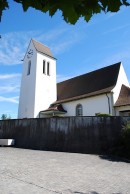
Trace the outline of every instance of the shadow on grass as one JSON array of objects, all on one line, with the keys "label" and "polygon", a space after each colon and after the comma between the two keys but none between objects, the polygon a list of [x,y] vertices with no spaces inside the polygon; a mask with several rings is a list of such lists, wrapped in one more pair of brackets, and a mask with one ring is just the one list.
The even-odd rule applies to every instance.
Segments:
[{"label": "shadow on grass", "polygon": [[98,156],[102,159],[114,162],[121,162],[130,163],[130,160],[128,159],[123,158],[116,156],[102,155]]}]

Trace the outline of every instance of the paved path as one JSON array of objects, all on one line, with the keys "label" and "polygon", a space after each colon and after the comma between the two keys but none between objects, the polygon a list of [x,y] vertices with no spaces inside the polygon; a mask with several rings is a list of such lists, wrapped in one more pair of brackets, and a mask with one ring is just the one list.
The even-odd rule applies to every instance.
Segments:
[{"label": "paved path", "polygon": [[69,153],[50,152],[30,150],[13,148],[4,148],[0,147],[0,194],[64,194],[130,194],[130,163],[123,162],[119,161],[111,161],[107,159],[101,159],[101,157],[94,155],[77,154]]}]

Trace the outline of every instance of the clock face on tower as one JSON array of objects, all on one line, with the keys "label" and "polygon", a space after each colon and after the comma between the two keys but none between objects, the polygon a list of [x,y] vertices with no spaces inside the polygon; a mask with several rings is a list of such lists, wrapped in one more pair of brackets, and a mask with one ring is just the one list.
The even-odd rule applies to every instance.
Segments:
[{"label": "clock face on tower", "polygon": [[33,54],[33,49],[30,49],[27,53],[27,58],[31,58]]}]

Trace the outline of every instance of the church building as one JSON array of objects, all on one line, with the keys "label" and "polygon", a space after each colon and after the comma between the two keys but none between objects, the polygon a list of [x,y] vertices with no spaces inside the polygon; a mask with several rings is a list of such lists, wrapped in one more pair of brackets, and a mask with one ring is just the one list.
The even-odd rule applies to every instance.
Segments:
[{"label": "church building", "polygon": [[23,68],[21,84],[19,103],[18,118],[40,118],[45,117],[60,116],[64,117],[69,116],[96,116],[99,114],[109,114],[113,116],[130,116],[130,93],[129,82],[122,64],[120,62],[97,70],[75,77],[59,83],[56,82],[56,59],[53,55],[50,49],[46,46],[32,39],[29,44],[27,51],[23,60]]}]

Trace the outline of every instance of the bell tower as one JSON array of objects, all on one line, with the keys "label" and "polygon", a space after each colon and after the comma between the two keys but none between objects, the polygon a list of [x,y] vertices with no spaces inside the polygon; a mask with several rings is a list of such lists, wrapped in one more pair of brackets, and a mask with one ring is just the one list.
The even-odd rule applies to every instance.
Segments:
[{"label": "bell tower", "polygon": [[55,102],[57,98],[56,83],[56,60],[53,56],[49,48],[46,46],[32,39],[29,44],[27,51],[23,60],[23,68],[21,84],[19,103],[18,118],[38,118],[39,116],[39,112],[44,110],[48,108],[49,107],[51,103]]}]

